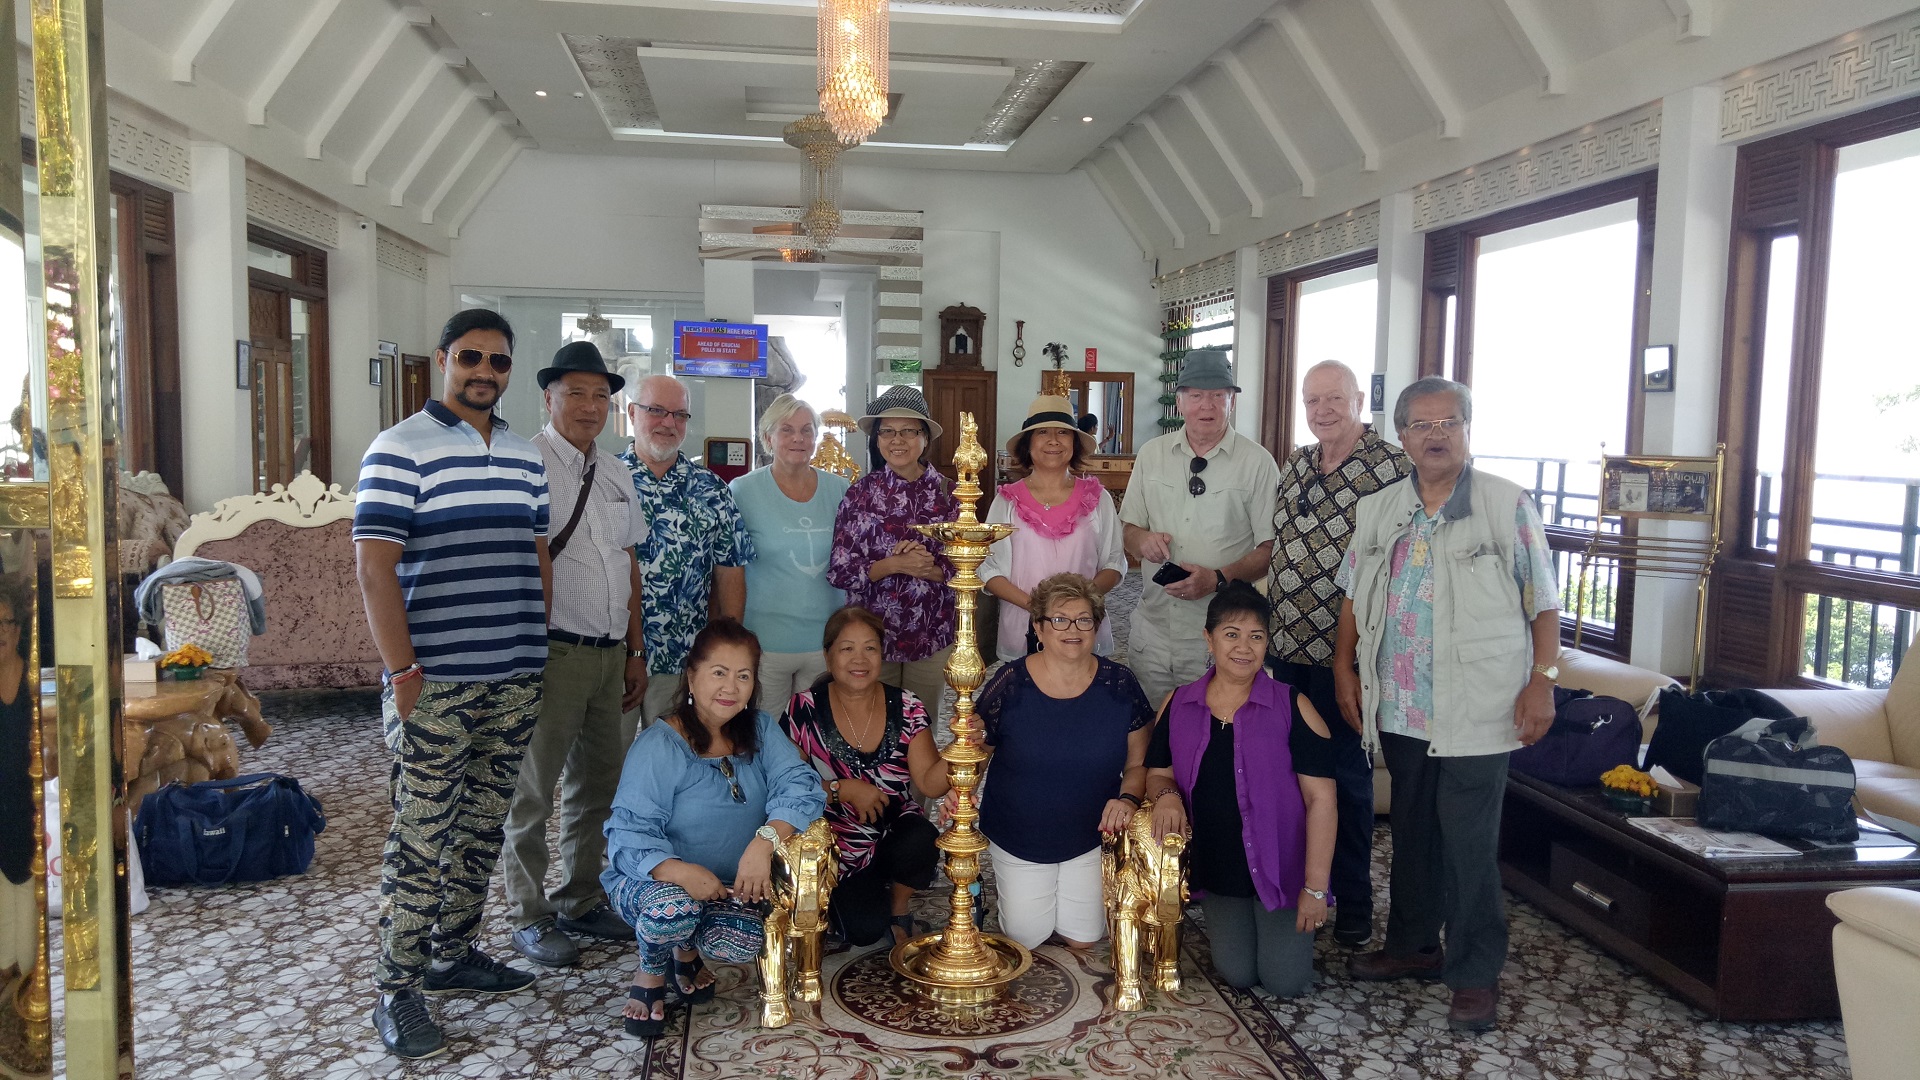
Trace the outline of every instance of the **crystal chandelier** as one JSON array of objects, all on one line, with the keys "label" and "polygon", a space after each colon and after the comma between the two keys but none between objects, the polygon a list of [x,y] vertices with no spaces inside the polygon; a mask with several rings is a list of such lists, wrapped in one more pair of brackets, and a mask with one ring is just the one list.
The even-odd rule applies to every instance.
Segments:
[{"label": "crystal chandelier", "polygon": [[842,225],[840,205],[841,173],[838,160],[845,148],[823,116],[815,113],[789,124],[783,130],[784,141],[801,151],[807,160],[802,170],[804,206],[800,220],[801,229],[807,238],[806,245],[811,251],[822,252],[827,251]]},{"label": "crystal chandelier", "polygon": [[877,131],[888,111],[889,73],[888,67],[889,45],[888,0],[819,0],[817,79],[821,111],[839,141],[849,146],[857,145]]},{"label": "crystal chandelier", "polygon": [[612,322],[601,314],[598,299],[589,300],[589,310],[587,315],[576,320],[576,327],[590,337],[605,333],[612,329]]}]

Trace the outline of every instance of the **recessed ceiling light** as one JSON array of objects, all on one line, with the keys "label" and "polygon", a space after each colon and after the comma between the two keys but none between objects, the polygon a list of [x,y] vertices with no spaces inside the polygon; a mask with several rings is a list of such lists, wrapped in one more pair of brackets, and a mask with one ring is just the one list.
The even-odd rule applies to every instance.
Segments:
[{"label": "recessed ceiling light", "polygon": [[1081,119],[1083,123],[1091,123],[1094,118],[1090,116],[1083,116]]},{"label": "recessed ceiling light", "polygon": [[540,97],[544,97],[548,96],[547,91],[543,90],[536,90],[535,95]]}]

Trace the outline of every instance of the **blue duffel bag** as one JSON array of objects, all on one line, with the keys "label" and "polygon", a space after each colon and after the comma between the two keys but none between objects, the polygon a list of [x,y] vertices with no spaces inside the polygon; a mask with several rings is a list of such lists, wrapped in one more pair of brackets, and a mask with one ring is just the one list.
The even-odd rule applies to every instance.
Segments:
[{"label": "blue duffel bag", "polygon": [[1703,758],[1704,771],[1696,809],[1696,821],[1707,828],[1759,833],[1771,836],[1833,842],[1851,842],[1859,838],[1853,806],[1857,776],[1848,753],[1837,747],[1820,745],[1812,724],[1805,716],[1779,720],[1756,719],[1707,744]]},{"label": "blue duffel bag", "polygon": [[279,774],[262,773],[187,785],[172,783],[145,797],[134,822],[134,834],[148,885],[200,884],[213,885],[263,880],[304,873],[314,858],[314,836],[324,830],[326,822],[320,804],[302,790],[297,780]]}]

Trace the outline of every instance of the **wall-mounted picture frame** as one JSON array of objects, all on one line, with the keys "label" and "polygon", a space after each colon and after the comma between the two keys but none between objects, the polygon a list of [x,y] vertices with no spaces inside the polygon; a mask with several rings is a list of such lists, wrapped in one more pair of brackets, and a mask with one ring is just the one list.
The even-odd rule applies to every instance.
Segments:
[{"label": "wall-mounted picture frame", "polygon": [[1670,345],[1647,346],[1643,352],[1642,377],[1642,391],[1652,393],[1674,391],[1674,348]]},{"label": "wall-mounted picture frame", "polygon": [[379,357],[387,359],[397,358],[399,354],[399,347],[397,343],[381,340],[378,344],[377,352]]},{"label": "wall-mounted picture frame", "polygon": [[251,366],[251,346],[248,340],[236,340],[236,389],[246,390],[251,388],[252,375]]},{"label": "wall-mounted picture frame", "polygon": [[1386,377],[1384,372],[1374,372],[1371,376],[1370,398],[1370,411],[1376,413],[1384,413],[1386,409]]},{"label": "wall-mounted picture frame", "polygon": [[368,376],[369,384],[373,386],[384,386],[384,372],[386,361],[384,357],[374,357],[369,359],[369,367]]}]

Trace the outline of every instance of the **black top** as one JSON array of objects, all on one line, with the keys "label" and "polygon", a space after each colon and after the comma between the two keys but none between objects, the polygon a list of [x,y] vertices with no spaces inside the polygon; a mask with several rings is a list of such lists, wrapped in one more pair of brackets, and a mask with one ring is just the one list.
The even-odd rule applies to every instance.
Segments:
[{"label": "black top", "polygon": [[31,879],[31,862],[34,851],[34,836],[32,806],[36,793],[29,775],[33,695],[39,688],[28,684],[23,674],[22,685],[17,688],[12,704],[0,702],[0,874],[13,884],[23,884]]},{"label": "black top", "polygon": [[[1246,854],[1247,839],[1239,806],[1234,763],[1234,725],[1214,716],[1209,739],[1198,768],[1188,811],[1192,834],[1189,849],[1190,886],[1214,895],[1239,898],[1256,898]],[[1313,731],[1303,718],[1301,707],[1305,695],[1294,689],[1289,751],[1296,775],[1333,777],[1332,740]],[[1163,710],[1147,752],[1145,764],[1148,769],[1172,769],[1170,731]]]}]

